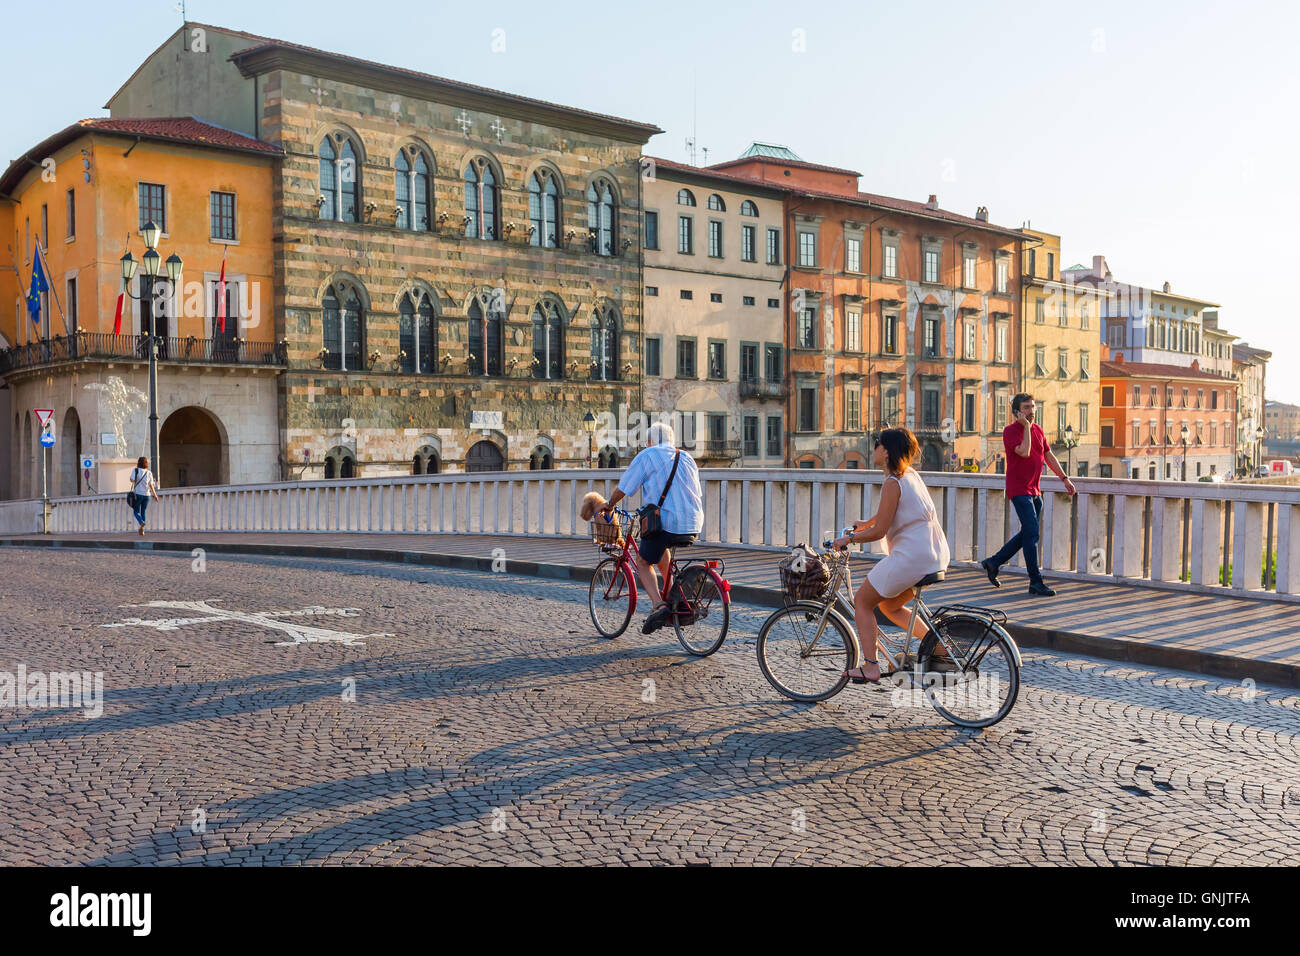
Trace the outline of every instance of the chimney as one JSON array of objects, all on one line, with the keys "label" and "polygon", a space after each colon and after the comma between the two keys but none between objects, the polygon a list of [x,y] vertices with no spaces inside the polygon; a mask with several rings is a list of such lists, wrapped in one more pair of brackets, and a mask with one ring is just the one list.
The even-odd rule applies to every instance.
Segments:
[{"label": "chimney", "polygon": [[1194,359],[1191,365],[1191,369],[1195,371],[1200,371],[1199,360]]},{"label": "chimney", "polygon": [[1092,273],[1098,276],[1102,276],[1106,275],[1104,256],[1098,255],[1092,256]]},{"label": "chimney", "polygon": [[975,217],[977,221],[984,222],[988,222],[988,210],[986,206],[979,206],[976,211]]},{"label": "chimney", "polygon": [[933,211],[938,209],[937,197],[936,194],[930,194],[925,206],[925,209]]},{"label": "chimney", "polygon": [[1116,352],[1112,360],[1116,364],[1123,365],[1124,361],[1123,352]]}]

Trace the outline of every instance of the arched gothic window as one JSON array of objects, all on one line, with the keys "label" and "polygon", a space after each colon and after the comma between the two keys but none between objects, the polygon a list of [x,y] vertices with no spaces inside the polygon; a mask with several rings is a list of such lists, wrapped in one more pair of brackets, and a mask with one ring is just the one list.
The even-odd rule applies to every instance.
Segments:
[{"label": "arched gothic window", "polygon": [[498,181],[491,164],[485,157],[476,157],[469,162],[464,172],[465,196],[466,237],[494,241],[499,235],[500,194]]},{"label": "arched gothic window", "polygon": [[492,308],[493,303],[491,297],[476,296],[468,307],[468,366],[470,375],[498,376],[502,374],[503,362],[503,337],[504,315],[501,311]]},{"label": "arched gothic window", "polygon": [[690,190],[683,188],[677,193],[677,204],[692,207],[696,206],[696,201],[694,195]]},{"label": "arched gothic window", "polygon": [[338,370],[359,370],[363,368],[364,346],[364,309],[356,288],[348,282],[335,282],[328,287],[322,299],[323,323],[323,368]]},{"label": "arched gothic window", "polygon": [[325,137],[319,149],[320,175],[320,218],[334,221],[357,222],[359,205],[359,166],[356,150],[351,140],[343,133],[332,133]]},{"label": "arched gothic window", "polygon": [[530,244],[546,248],[558,248],[561,227],[560,224],[560,192],[554,175],[550,170],[543,167],[533,174],[529,181],[529,214],[531,227]]},{"label": "arched gothic window", "polygon": [[719,194],[714,193],[710,195],[707,201],[707,208],[710,210],[725,212],[726,208],[725,203]]},{"label": "arched gothic window", "polygon": [[593,378],[608,381],[613,381],[619,379],[618,354],[618,324],[616,314],[612,308],[599,306],[593,312],[592,325],[591,366]]},{"label": "arched gothic window", "polygon": [[741,216],[758,217],[759,214],[755,203],[749,200],[744,200],[740,208],[740,212]]},{"label": "arched gothic window", "polygon": [[436,322],[432,301],[427,293],[418,290],[404,294],[399,305],[399,329],[400,367],[403,372],[414,373],[431,373],[436,370],[437,350]]},{"label": "arched gothic window", "polygon": [[536,305],[532,316],[533,332],[533,365],[534,377],[541,379],[560,379],[564,377],[564,331],[562,315],[558,303],[550,300],[544,300]]},{"label": "arched gothic window", "polygon": [[423,231],[431,229],[431,212],[430,167],[423,151],[413,145],[399,150],[395,164],[396,196],[398,213],[395,225],[401,228]]},{"label": "arched gothic window", "polygon": [[616,255],[617,226],[616,207],[612,185],[606,180],[601,179],[592,182],[587,189],[588,215],[588,227],[591,240],[591,251],[603,256]]}]

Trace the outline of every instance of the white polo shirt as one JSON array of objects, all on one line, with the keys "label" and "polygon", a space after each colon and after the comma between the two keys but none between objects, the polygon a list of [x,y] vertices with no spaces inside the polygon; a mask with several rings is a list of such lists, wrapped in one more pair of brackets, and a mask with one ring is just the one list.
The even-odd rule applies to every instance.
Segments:
[{"label": "white polo shirt", "polygon": [[[676,534],[700,534],[703,527],[702,495],[697,466],[690,454],[683,450],[680,454],[679,464],[661,511],[662,524],[666,532]],[[670,442],[665,442],[645,448],[635,457],[618,483],[618,488],[627,497],[641,491],[643,505],[657,503],[672,470],[674,456],[677,451]]]}]

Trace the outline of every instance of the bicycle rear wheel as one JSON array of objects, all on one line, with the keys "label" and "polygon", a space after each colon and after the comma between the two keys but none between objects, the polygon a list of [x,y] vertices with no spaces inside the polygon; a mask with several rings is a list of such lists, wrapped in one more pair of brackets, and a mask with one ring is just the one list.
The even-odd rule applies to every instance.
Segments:
[{"label": "bicycle rear wheel", "polygon": [[716,575],[699,566],[692,566],[685,569],[671,589],[671,598],[675,606],[681,603],[688,605],[689,611],[685,613],[674,611],[672,615],[673,625],[678,641],[687,652],[696,656],[709,656],[723,645],[729,626],[729,606]]},{"label": "bicycle rear wheel", "polygon": [[635,581],[617,559],[610,557],[602,561],[595,570],[589,586],[589,607],[592,620],[601,636],[608,638],[617,638],[625,631],[632,616],[636,585]]},{"label": "bicycle rear wheel", "polygon": [[966,663],[950,662],[944,657],[945,651],[934,633],[927,634],[919,647],[917,663],[922,690],[931,706],[950,723],[967,728],[984,728],[997,723],[1011,711],[1017,699],[1020,684],[1018,658],[1010,637],[1001,628],[975,616],[956,615],[944,619],[937,626],[943,631],[948,644]]},{"label": "bicycle rear wheel", "polygon": [[850,631],[837,616],[828,614],[821,636],[815,635],[824,606],[813,602],[800,602],[776,611],[762,624],[757,640],[758,662],[765,677],[781,694],[796,701],[809,702],[824,700],[838,693],[847,683],[846,671],[855,665],[856,642]]}]

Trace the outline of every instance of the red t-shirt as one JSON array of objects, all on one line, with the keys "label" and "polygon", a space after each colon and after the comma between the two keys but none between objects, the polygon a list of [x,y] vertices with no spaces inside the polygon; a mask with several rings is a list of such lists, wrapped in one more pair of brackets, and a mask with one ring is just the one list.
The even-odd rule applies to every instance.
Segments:
[{"label": "red t-shirt", "polygon": [[1003,437],[1007,459],[1006,476],[1006,493],[1008,498],[1024,495],[1041,496],[1039,481],[1048,447],[1043,430],[1036,422],[1032,426],[1032,434],[1028,457],[1022,457],[1014,451],[1022,442],[1024,434],[1023,425],[1018,422],[1013,422],[1004,429]]}]

